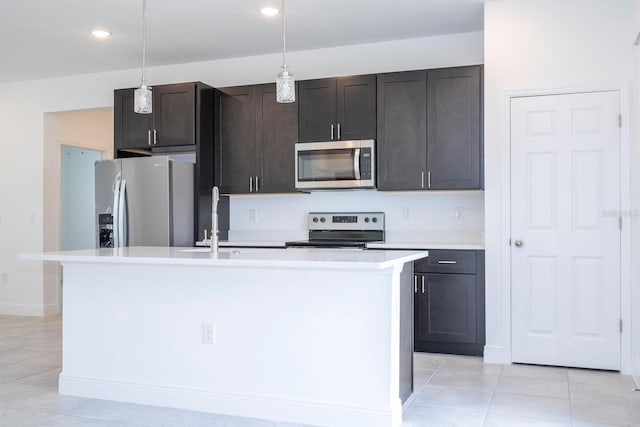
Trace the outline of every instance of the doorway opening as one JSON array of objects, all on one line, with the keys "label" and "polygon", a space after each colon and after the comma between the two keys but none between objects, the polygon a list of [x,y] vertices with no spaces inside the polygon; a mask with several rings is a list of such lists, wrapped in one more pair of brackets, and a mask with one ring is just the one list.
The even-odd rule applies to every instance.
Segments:
[{"label": "doorway opening", "polygon": [[[101,159],[113,159],[113,108],[101,108],[80,111],[58,112],[46,113],[44,118],[43,181],[44,234],[43,249],[47,251],[86,248],[94,234],[86,235],[88,228],[87,223],[91,223],[95,220],[88,217],[86,202],[94,196],[87,193],[87,185],[80,187],[81,182],[72,182],[86,179],[88,172],[92,167],[89,163],[99,154]],[[59,314],[61,310],[61,294],[62,272],[59,263],[44,262],[44,273],[43,303],[45,315]],[[63,209],[69,208],[73,210],[72,206],[84,198],[83,226],[76,231],[72,218],[80,211],[63,216]],[[86,162],[63,163],[65,149],[77,160],[86,160]],[[66,187],[72,194],[63,195],[63,182],[67,183]],[[84,163],[84,168],[75,164]],[[93,211],[93,202],[89,207]]]}]

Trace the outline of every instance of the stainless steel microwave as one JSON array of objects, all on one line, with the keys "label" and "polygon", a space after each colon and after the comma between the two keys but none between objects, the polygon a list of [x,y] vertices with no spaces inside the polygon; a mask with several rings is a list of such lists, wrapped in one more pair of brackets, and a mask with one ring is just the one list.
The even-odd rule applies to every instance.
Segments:
[{"label": "stainless steel microwave", "polygon": [[339,189],[375,188],[376,165],[375,156],[375,140],[351,140],[349,141],[340,141],[301,143],[295,144],[295,172],[296,176],[295,185],[296,189],[301,191]]}]

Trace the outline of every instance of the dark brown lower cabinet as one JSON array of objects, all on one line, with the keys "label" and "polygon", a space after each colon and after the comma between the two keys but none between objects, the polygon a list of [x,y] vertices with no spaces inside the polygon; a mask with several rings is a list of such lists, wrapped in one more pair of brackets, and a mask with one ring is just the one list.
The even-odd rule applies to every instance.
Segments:
[{"label": "dark brown lower cabinet", "polygon": [[414,345],[416,351],[482,356],[485,342],[484,277],[484,251],[434,250],[429,250],[430,257],[414,263]]}]

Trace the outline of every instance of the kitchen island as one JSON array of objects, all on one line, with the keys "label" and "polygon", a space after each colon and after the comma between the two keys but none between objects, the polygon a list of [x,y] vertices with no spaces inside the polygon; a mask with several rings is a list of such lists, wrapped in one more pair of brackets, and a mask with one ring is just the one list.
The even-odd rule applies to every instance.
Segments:
[{"label": "kitchen island", "polygon": [[318,425],[345,426],[400,426],[403,404],[412,392],[412,261],[428,256],[426,251],[295,249],[228,249],[212,255],[205,249],[154,247],[131,247],[50,253],[24,256],[28,260],[60,261],[63,266],[63,366],[59,381],[59,393],[72,395]]}]

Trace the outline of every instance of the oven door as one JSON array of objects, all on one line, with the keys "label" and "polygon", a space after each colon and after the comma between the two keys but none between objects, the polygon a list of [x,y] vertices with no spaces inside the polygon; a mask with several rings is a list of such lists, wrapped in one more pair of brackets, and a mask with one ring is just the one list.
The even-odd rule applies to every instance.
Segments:
[{"label": "oven door", "polygon": [[355,141],[338,141],[311,143],[299,143],[295,145],[296,190],[304,190],[350,188],[375,188],[375,140],[357,140]]}]

